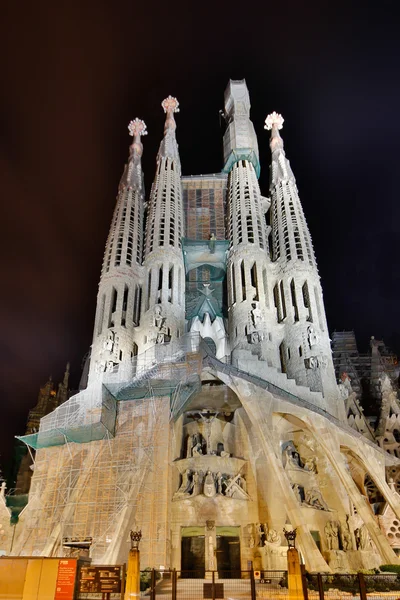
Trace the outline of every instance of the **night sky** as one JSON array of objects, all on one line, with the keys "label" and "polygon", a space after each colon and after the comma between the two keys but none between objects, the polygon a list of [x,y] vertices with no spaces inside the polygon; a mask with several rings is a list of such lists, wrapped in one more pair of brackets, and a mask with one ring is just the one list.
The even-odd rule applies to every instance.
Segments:
[{"label": "night sky", "polygon": [[219,172],[223,164],[219,115],[228,78],[246,79],[252,102],[251,116],[258,136],[262,169],[261,188],[268,195],[269,134],[262,129],[265,116],[274,110],[283,113],[285,148],[295,174],[319,264],[330,330],[355,329],[361,350],[367,351],[370,334],[383,339],[400,354],[398,242],[400,225],[398,182],[400,149],[399,28],[395,2],[227,2],[144,2],[99,0],[95,2],[11,2],[3,9],[0,42],[1,91],[0,100],[1,269],[0,463],[5,471],[10,463],[14,434],[23,434],[28,409],[35,405],[38,390],[51,374],[58,383],[68,359],[72,365],[72,388],[78,385],[82,358],[90,347],[100,266],[118,184],[129,148],[128,122],[137,116],[145,120],[150,134],[144,139],[143,169],[148,193],[154,175],[156,151],[162,135],[164,116],[160,103],[169,93],[178,97],[182,109],[176,119],[183,174]]}]

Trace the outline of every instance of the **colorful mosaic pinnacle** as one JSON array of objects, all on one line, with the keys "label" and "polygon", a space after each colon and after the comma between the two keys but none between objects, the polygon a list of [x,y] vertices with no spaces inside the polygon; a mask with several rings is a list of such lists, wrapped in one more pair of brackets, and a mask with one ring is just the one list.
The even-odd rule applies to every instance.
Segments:
[{"label": "colorful mosaic pinnacle", "polygon": [[277,113],[274,111],[273,113],[269,114],[265,120],[265,123],[264,128],[270,131],[275,124],[279,130],[282,129],[284,120],[281,114]]},{"label": "colorful mosaic pinnacle", "polygon": [[132,137],[139,136],[143,136],[148,134],[146,125],[144,121],[140,119],[136,118],[133,120],[129,122],[128,128],[129,132]]},{"label": "colorful mosaic pinnacle", "polygon": [[178,112],[180,111],[179,107],[179,103],[177,99],[175,98],[170,95],[165,99],[163,100],[161,104],[163,109],[165,113],[170,112],[174,112],[172,113]]}]

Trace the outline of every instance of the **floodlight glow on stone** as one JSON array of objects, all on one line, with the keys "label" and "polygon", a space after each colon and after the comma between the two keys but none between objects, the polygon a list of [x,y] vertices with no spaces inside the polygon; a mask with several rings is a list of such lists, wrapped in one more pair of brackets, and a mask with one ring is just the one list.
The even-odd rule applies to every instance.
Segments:
[{"label": "floodlight glow on stone", "polygon": [[130,135],[134,137],[138,135],[141,136],[147,135],[147,130],[145,122],[143,120],[136,118],[129,123],[128,128]]},{"label": "floodlight glow on stone", "polygon": [[284,120],[281,114],[277,113],[274,111],[273,113],[269,114],[265,120],[265,124],[264,128],[268,130],[271,130],[274,125],[276,125],[278,129],[282,129]]},{"label": "floodlight glow on stone", "polygon": [[174,112],[179,112],[179,103],[177,99],[178,98],[172,97],[170,94],[167,98],[162,101],[161,105],[165,113],[166,113],[170,111]]}]

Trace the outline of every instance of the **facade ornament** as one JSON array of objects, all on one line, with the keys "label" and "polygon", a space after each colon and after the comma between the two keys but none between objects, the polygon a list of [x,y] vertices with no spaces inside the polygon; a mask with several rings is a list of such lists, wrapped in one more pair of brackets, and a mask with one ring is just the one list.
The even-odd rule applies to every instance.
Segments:
[{"label": "facade ornament", "polygon": [[215,521],[211,520],[207,520],[206,523],[207,530],[210,531],[214,529],[215,525]]},{"label": "facade ornament", "polygon": [[[347,551],[352,550],[352,539],[348,524],[348,522],[344,523],[340,523],[340,539],[343,551]],[[347,518],[349,517],[347,514]]]},{"label": "facade ornament", "polygon": [[284,452],[284,456],[286,460],[285,465],[285,469],[289,469],[302,470],[300,455],[297,450],[293,442],[289,442],[287,446],[285,447]]},{"label": "facade ornament", "polygon": [[319,367],[319,361],[318,357],[314,356],[310,356],[312,357],[306,358],[304,361],[306,369],[315,370]]},{"label": "facade ornament", "polygon": [[276,126],[278,130],[282,129],[284,121],[282,115],[274,111],[274,112],[270,114],[266,117],[265,122],[264,129],[269,130],[271,130],[273,126]]},{"label": "facade ornament", "polygon": [[364,522],[360,527],[356,529],[355,534],[356,543],[358,551],[359,550],[370,550],[371,548],[371,540],[366,526]]},{"label": "facade ornament", "polygon": [[165,113],[171,112],[176,113],[176,112],[180,112],[178,99],[169,95],[167,98],[162,101],[161,105]]},{"label": "facade ornament", "polygon": [[303,501],[301,492],[302,490],[302,488],[296,483],[292,485],[292,489],[298,502],[299,502],[301,505]]},{"label": "facade ornament", "polygon": [[324,500],[320,491],[316,488],[311,488],[313,489],[305,490],[305,504],[315,509],[329,511],[329,507]]},{"label": "facade ornament", "polygon": [[306,458],[304,462],[304,470],[305,470],[311,473],[317,474],[317,472],[316,459],[314,455],[313,457]]},{"label": "facade ornament", "polygon": [[203,493],[206,497],[210,497],[210,498],[215,496],[217,492],[216,491],[215,481],[213,476],[210,470],[208,470],[206,474],[206,475],[204,483]]},{"label": "facade ornament", "polygon": [[339,550],[339,531],[337,523],[333,521],[328,521],[325,525],[324,529],[328,547],[328,550]]},{"label": "facade ornament", "polygon": [[296,528],[292,530],[286,530],[284,527],[283,532],[285,537],[288,543],[289,550],[291,548],[295,548],[295,542],[297,534],[297,528]]},{"label": "facade ornament", "polygon": [[130,121],[128,125],[128,130],[131,136],[135,138],[135,137],[140,136],[144,136],[148,134],[147,128],[145,123],[142,119],[134,118],[136,119]]},{"label": "facade ornament", "polygon": [[138,550],[139,548],[139,544],[141,540],[142,536],[141,530],[135,531],[130,530],[131,549],[135,549]]},{"label": "facade ornament", "polygon": [[307,335],[309,347],[311,348],[319,342],[319,338],[318,334],[315,329],[312,325],[309,325],[307,329]]},{"label": "facade ornament", "polygon": [[280,546],[281,544],[281,537],[275,529],[270,529],[267,534],[264,542],[264,546],[268,549],[275,546]]}]

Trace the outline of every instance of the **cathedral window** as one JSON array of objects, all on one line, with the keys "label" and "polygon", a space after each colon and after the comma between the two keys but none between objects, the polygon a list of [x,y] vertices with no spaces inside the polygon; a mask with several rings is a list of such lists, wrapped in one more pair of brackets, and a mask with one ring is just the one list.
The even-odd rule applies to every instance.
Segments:
[{"label": "cathedral window", "polygon": [[112,290],[110,308],[109,320],[108,327],[113,327],[114,325],[113,313],[116,311],[117,301],[117,296],[118,296],[116,288],[112,288]]},{"label": "cathedral window", "polygon": [[305,282],[302,287],[303,303],[305,308],[308,309],[308,314],[305,319],[309,322],[313,322],[312,313],[311,308],[309,291],[307,282]]},{"label": "cathedral window", "polygon": [[253,299],[257,301],[259,300],[258,282],[257,275],[257,270],[256,263],[254,263],[250,270],[251,280],[251,284],[252,286],[255,290],[255,294]]},{"label": "cathedral window", "polygon": [[181,297],[182,289],[182,277],[181,268],[179,268],[178,277],[178,304],[181,305],[182,301]]},{"label": "cathedral window", "polygon": [[231,298],[232,304],[235,304],[236,302],[236,288],[235,269],[233,263],[231,266]]},{"label": "cathedral window", "polygon": [[282,373],[286,373],[287,370],[286,365],[286,359],[285,355],[284,342],[282,342],[279,347],[280,362],[281,366],[281,371]]},{"label": "cathedral window", "polygon": [[174,268],[172,265],[169,270],[168,277],[168,301],[172,303],[173,301],[173,274]]},{"label": "cathedral window", "polygon": [[148,284],[146,302],[146,311],[148,310],[150,305],[151,287],[152,279],[152,275],[151,270],[148,275]]},{"label": "cathedral window", "polygon": [[127,285],[125,285],[124,290],[123,302],[121,318],[121,324],[122,326],[126,326],[126,315],[128,299],[129,289]]},{"label": "cathedral window", "polygon": [[142,288],[140,285],[136,285],[135,292],[134,300],[133,313],[133,321],[135,325],[138,325],[140,321],[140,310],[141,306]]},{"label": "cathedral window", "polygon": [[290,348],[288,346],[287,351],[287,355],[289,361],[291,357],[291,355]]},{"label": "cathedral window", "polygon": [[274,303],[276,309],[277,317],[277,321],[280,322],[282,321],[282,316],[280,298],[279,289],[278,284],[276,284],[273,289]]},{"label": "cathedral window", "polygon": [[285,293],[284,290],[283,281],[281,280],[280,284],[279,288],[280,287],[281,304],[282,312],[282,319],[283,321],[286,317],[287,316],[286,309]]},{"label": "cathedral window", "polygon": [[162,295],[163,279],[163,269],[162,265],[159,269],[158,280],[157,300],[157,303],[161,303],[162,299]]},{"label": "cathedral window", "polygon": [[297,303],[296,292],[295,283],[294,279],[292,279],[290,285],[291,297],[294,315],[294,321],[297,322],[299,321],[299,315]]},{"label": "cathedral window", "polygon": [[299,357],[302,357],[303,353],[302,346],[299,346],[298,350],[299,354]]},{"label": "cathedral window", "polygon": [[254,243],[254,235],[252,219],[251,215],[247,215],[246,219],[247,225],[247,234],[248,242],[250,243]]},{"label": "cathedral window", "polygon": [[241,261],[240,266],[241,287],[242,293],[242,301],[246,300],[246,293],[245,274],[245,270],[244,261]]}]

